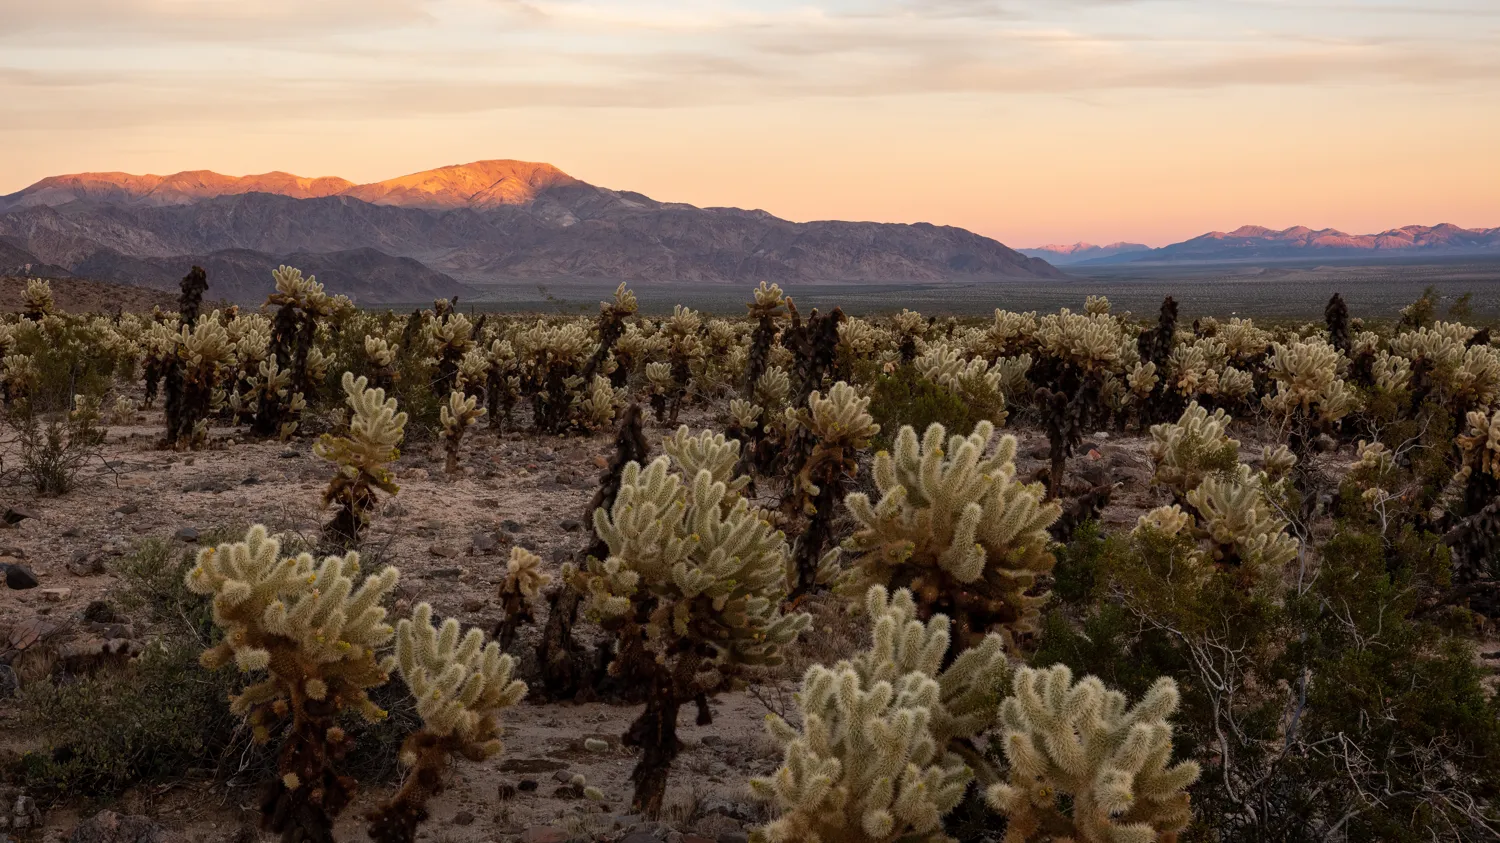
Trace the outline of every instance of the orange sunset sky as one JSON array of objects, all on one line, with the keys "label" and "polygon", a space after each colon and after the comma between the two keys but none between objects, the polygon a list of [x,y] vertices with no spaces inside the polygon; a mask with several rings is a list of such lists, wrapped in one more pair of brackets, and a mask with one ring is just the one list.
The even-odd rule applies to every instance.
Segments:
[{"label": "orange sunset sky", "polygon": [[368,181],[489,157],[547,161],[588,182],[693,204],[757,207],[791,219],[920,220],[964,226],[1015,246],[1128,240],[1158,245],[1244,224],[1330,226],[1360,234],[1412,223],[1500,227],[1500,0],[655,0],[0,0],[0,195],[58,173],[111,170],[159,173],[206,168],[233,175],[279,170]]}]

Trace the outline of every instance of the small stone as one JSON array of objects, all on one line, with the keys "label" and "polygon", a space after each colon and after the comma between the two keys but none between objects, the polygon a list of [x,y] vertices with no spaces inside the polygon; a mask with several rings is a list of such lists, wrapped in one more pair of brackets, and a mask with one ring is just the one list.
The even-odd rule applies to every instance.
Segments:
[{"label": "small stone", "polygon": [[471,825],[475,820],[475,816],[471,812],[465,811],[460,811],[454,816],[452,821],[454,825],[463,826]]},{"label": "small stone", "polygon": [[22,590],[34,588],[39,584],[34,574],[27,568],[19,564],[0,562],[0,572],[3,572],[6,587],[15,590]]},{"label": "small stone", "polygon": [[435,544],[429,547],[429,552],[434,556],[442,558],[455,558],[460,555],[457,549],[439,544]]},{"label": "small stone", "polygon": [[251,474],[253,475],[248,476],[241,481],[241,485],[257,485],[261,483],[261,478],[257,475]]},{"label": "small stone", "polygon": [[581,523],[577,519],[573,519],[565,519],[560,522],[560,528],[566,532],[575,532],[581,529]]},{"label": "small stone", "polygon": [[462,569],[457,567],[449,567],[447,568],[437,568],[429,572],[429,576],[436,579],[458,579],[462,573]]},{"label": "small stone", "polygon": [[473,534],[471,545],[474,555],[486,555],[494,552],[497,548],[499,543],[493,534],[481,532]]},{"label": "small stone", "polygon": [[701,741],[702,745],[709,747],[719,746],[722,742],[722,738],[720,736],[710,734],[703,737]]},{"label": "small stone", "polygon": [[556,827],[548,826],[535,826],[527,829],[521,836],[521,843],[566,843],[572,836],[566,831]]},{"label": "small stone", "polygon": [[113,512],[118,514],[125,515],[133,514],[139,511],[139,507],[135,502],[130,502],[117,507]]},{"label": "small stone", "polygon": [[517,790],[521,792],[533,792],[537,790],[539,786],[537,781],[530,779],[523,779],[518,782],[517,786]]},{"label": "small stone", "polygon": [[294,459],[300,456],[296,450],[292,449],[288,449],[279,453],[279,458],[284,459]]},{"label": "small stone", "polygon": [[593,459],[595,466],[600,469],[607,469],[609,464],[607,458],[602,455],[596,455]]},{"label": "small stone", "polygon": [[199,531],[193,527],[183,527],[176,531],[174,536],[177,540],[189,543],[197,543],[199,536]]},{"label": "small stone", "polygon": [[486,601],[480,598],[471,598],[462,601],[461,608],[464,612],[472,614],[482,611],[487,606]]},{"label": "small stone", "polygon": [[661,843],[661,838],[649,831],[637,831],[628,834],[619,841],[619,843]]},{"label": "small stone", "polygon": [[523,525],[513,520],[507,519],[502,521],[502,528],[508,532],[515,533],[521,531]]},{"label": "small stone", "polygon": [[40,593],[46,602],[61,602],[71,595],[71,588],[48,588],[42,590]]},{"label": "small stone", "polygon": [[98,575],[104,573],[105,569],[102,558],[95,552],[87,550],[79,550],[74,552],[66,567],[75,576],[83,577]]},{"label": "small stone", "polygon": [[68,527],[60,533],[60,537],[71,538],[76,538],[81,535],[81,531],[76,527]]},{"label": "small stone", "polygon": [[570,770],[563,768],[555,771],[552,776],[554,780],[563,783],[571,783],[574,774]]},{"label": "small stone", "polygon": [[561,564],[572,560],[572,554],[567,547],[557,547],[552,550],[551,555],[551,560],[555,563]]},{"label": "small stone", "polygon": [[716,839],[717,843],[748,843],[748,835],[742,831],[738,832],[722,832],[717,835]]}]

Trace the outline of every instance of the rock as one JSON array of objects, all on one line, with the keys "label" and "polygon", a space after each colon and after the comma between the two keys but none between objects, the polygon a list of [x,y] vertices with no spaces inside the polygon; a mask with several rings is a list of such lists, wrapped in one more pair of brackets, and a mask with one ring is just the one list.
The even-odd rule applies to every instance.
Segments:
[{"label": "rock", "polygon": [[199,536],[199,531],[193,527],[184,527],[177,530],[173,538],[188,543],[197,543]]},{"label": "rock", "polygon": [[748,843],[748,835],[742,831],[738,832],[722,832],[717,835],[716,839],[717,843]]},{"label": "rock", "polygon": [[25,509],[17,507],[9,507],[0,516],[0,526],[9,527],[14,527],[22,521],[29,518],[33,519],[37,517],[35,514]]},{"label": "rock", "polygon": [[562,564],[571,560],[573,556],[572,552],[567,547],[557,547],[552,550],[551,559],[554,563]]},{"label": "rock", "polygon": [[442,558],[457,558],[460,554],[457,549],[440,544],[434,544],[429,547],[429,554]]},{"label": "rock", "polygon": [[565,767],[555,771],[552,776],[555,781],[566,784],[571,782],[574,774]]},{"label": "rock", "polygon": [[81,549],[74,552],[66,566],[69,572],[78,577],[92,576],[104,573],[105,569],[101,556],[97,552]]},{"label": "rock", "polygon": [[60,537],[71,538],[76,538],[81,535],[81,531],[76,527],[68,527],[60,533]]},{"label": "rock", "polygon": [[464,600],[461,605],[461,609],[465,612],[471,614],[481,612],[487,605],[487,601],[481,598],[476,598],[472,597]]},{"label": "rock", "polygon": [[283,459],[294,459],[300,456],[296,450],[292,449],[288,449],[281,452],[278,456]]},{"label": "rock", "polygon": [[661,843],[662,839],[652,832],[646,831],[635,831],[624,836],[618,843]]},{"label": "rock", "polygon": [[521,836],[521,843],[567,843],[571,838],[570,833],[560,828],[549,826],[536,826],[527,829]]},{"label": "rock", "polygon": [[113,512],[117,514],[126,515],[133,514],[139,511],[139,507],[135,502],[130,502],[117,507]]},{"label": "rock", "polygon": [[147,817],[119,814],[113,811],[105,810],[78,825],[68,839],[68,843],[187,843],[183,835],[168,830]]},{"label": "rock", "polygon": [[464,826],[471,825],[475,820],[475,816],[471,812],[465,811],[459,811],[452,819],[453,825]]},{"label": "rock", "polygon": [[257,485],[261,483],[261,478],[257,475],[253,474],[248,476],[241,481],[241,485],[249,486],[252,485]]},{"label": "rock", "polygon": [[0,562],[0,572],[3,572],[6,586],[14,590],[22,590],[34,588],[39,584],[35,575],[27,568],[19,564],[13,563]]},{"label": "rock", "polygon": [[48,602],[61,602],[67,598],[71,593],[71,588],[47,588],[40,592],[44,600]]},{"label": "rock", "polygon": [[708,747],[712,747],[720,745],[722,742],[722,738],[717,735],[709,734],[711,735],[705,735],[701,740],[701,745]]},{"label": "rock", "polygon": [[22,792],[16,795],[13,800],[7,799],[5,801],[10,813],[8,818],[10,827],[14,830],[19,831],[41,828],[43,819],[43,815],[34,798],[26,795]]},{"label": "rock", "polygon": [[472,551],[474,555],[487,555],[493,553],[498,547],[499,543],[493,534],[481,532],[473,534],[471,542]]},{"label": "rock", "polygon": [[581,523],[577,519],[573,519],[565,519],[560,522],[560,528],[566,532],[576,532],[581,529]]},{"label": "rock", "polygon": [[529,779],[521,779],[517,785],[517,790],[520,792],[533,792],[537,790],[540,784],[535,780]]},{"label": "rock", "polygon": [[502,528],[509,532],[514,533],[520,532],[522,528],[522,525],[515,521],[510,519],[502,520]]},{"label": "rock", "polygon": [[597,455],[593,458],[593,462],[596,467],[600,469],[607,469],[609,465],[608,459],[602,455]]},{"label": "rock", "polygon": [[437,568],[429,572],[430,577],[438,579],[458,579],[462,573],[462,569],[455,567],[449,567],[447,568]]},{"label": "rock", "polygon": [[566,769],[568,765],[564,762],[551,759],[508,758],[501,763],[500,768],[503,772],[520,773],[543,773]]}]

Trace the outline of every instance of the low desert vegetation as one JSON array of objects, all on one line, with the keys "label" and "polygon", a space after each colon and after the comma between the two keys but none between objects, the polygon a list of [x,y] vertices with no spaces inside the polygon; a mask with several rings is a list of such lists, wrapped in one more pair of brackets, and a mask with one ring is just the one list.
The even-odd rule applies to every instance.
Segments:
[{"label": "low desert vegetation", "polygon": [[[663,319],[643,318],[624,284],[594,318],[464,314],[446,300],[407,315],[362,310],[285,266],[263,310],[201,310],[208,279],[197,269],[183,281],[180,313],[81,315],[57,313],[43,281],[28,289],[26,309],[0,323],[0,378],[18,478],[41,494],[68,495],[103,441],[112,407],[165,409],[159,446],[211,461],[228,439],[313,440],[328,469],[323,533],[308,540],[226,520],[194,553],[149,539],[120,562],[121,602],[146,630],[142,645],[91,665],[14,663],[23,718],[48,746],[13,763],[7,775],[44,792],[109,794],[197,771],[219,776],[230,752],[259,780],[262,826],[287,841],[329,841],[360,788],[378,794],[362,825],[382,843],[416,840],[457,766],[493,763],[515,707],[599,700],[637,712],[617,742],[589,739],[589,750],[633,753],[629,802],[603,809],[667,818],[672,788],[686,789],[678,727],[684,708],[706,726],[725,695],[797,687],[767,720],[779,766],[740,770],[740,790],[763,806],[750,836],[769,843],[1493,840],[1500,835],[1500,716],[1489,659],[1500,601],[1500,345],[1425,294],[1394,324],[1364,323],[1335,296],[1321,322],[1296,325],[1181,317],[1172,299],[1144,318],[1091,296],[1080,312],[996,312],[983,322],[803,312],[777,285],[760,284],[742,317],[717,317],[680,307]],[[392,468],[409,442],[440,448],[449,484],[498,429],[545,437],[614,436],[575,556],[549,562],[518,545],[501,572],[493,631],[398,597],[404,562],[364,547],[368,530],[400,490]],[[1098,450],[1112,437],[1138,441],[1141,475],[1112,477]],[[1151,502],[1121,523],[1100,517],[1127,481]],[[606,797],[575,779],[580,816]]]}]

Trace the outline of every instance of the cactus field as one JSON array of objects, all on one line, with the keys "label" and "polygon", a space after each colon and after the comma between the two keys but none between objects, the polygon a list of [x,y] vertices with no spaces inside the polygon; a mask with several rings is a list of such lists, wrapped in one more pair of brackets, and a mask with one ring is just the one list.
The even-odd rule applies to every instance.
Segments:
[{"label": "cactus field", "polygon": [[1481,841],[1500,839],[1500,340],[1466,310],[1423,292],[1394,319],[1363,318],[1337,295],[1300,323],[1185,312],[1170,296],[1147,313],[1125,313],[1097,295],[1055,312],[1011,312],[997,284],[992,314],[960,318],[799,308],[795,292],[762,282],[734,311],[646,314],[625,283],[590,316],[478,312],[446,299],[406,313],[363,309],[288,266],[260,309],[216,304],[213,277],[194,266],[175,304],[76,313],[58,305],[47,280],[29,279],[15,311],[0,317],[0,567],[0,843],[134,841],[731,843]]}]

